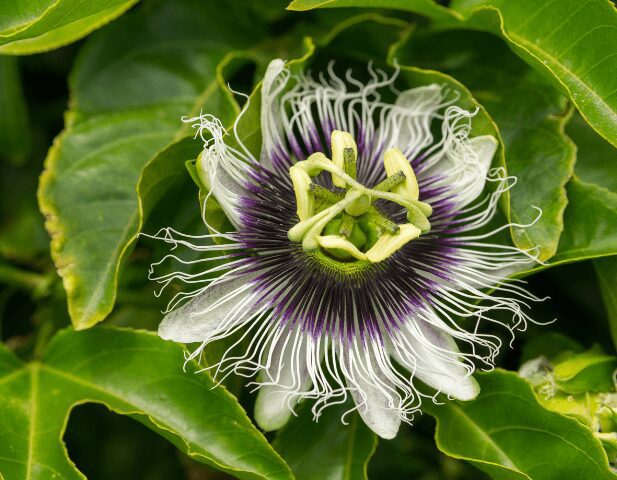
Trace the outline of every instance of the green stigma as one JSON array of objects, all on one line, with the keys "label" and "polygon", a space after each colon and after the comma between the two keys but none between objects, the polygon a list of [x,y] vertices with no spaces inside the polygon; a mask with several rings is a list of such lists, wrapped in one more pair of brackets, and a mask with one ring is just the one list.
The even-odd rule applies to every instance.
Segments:
[{"label": "green stigma", "polygon": [[[323,254],[337,262],[364,262],[375,263],[383,261],[410,241],[429,231],[430,225],[428,218],[432,212],[431,206],[419,200],[419,186],[412,167],[402,152],[396,148],[388,149],[384,155],[384,167],[388,178],[369,189],[357,181],[357,147],[352,135],[343,131],[334,131],[331,136],[332,160],[321,153],[312,154],[308,159],[295,163],[289,170],[295,193],[299,222],[288,231],[290,241],[301,243],[304,250],[312,254]],[[373,205],[377,199],[392,201],[406,209],[408,223],[397,225]],[[313,182],[313,178],[325,171],[329,173],[336,188],[332,191]]]}]

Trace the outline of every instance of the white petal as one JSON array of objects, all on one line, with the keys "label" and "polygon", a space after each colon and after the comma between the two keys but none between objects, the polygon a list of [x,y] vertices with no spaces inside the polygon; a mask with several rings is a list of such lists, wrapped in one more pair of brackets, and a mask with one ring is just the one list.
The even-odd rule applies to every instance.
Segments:
[{"label": "white petal", "polygon": [[486,135],[459,142],[453,142],[452,147],[448,148],[438,162],[426,172],[431,175],[437,174],[443,177],[441,184],[451,187],[450,192],[457,194],[459,208],[473,202],[483,191],[492,160],[498,146],[497,140],[493,136]]},{"label": "white petal", "polygon": [[420,151],[433,144],[433,136],[430,129],[433,116],[443,105],[443,95],[441,86],[434,84],[405,90],[397,98],[395,104],[405,110],[395,109],[391,111],[385,123],[387,129],[392,130],[389,146],[401,149],[408,158],[412,158],[418,155]]},{"label": "white petal", "polygon": [[[297,331],[289,334],[285,334],[273,348],[273,352],[270,367],[264,377],[265,382],[274,382],[278,384],[265,384],[259,389],[254,408],[254,416],[257,423],[265,432],[280,429],[288,422],[292,415],[292,410],[299,401],[300,396],[290,396],[289,393],[306,391],[312,385],[307,366],[307,339],[303,339],[301,333]],[[285,343],[284,339],[291,335],[291,339]],[[298,340],[297,344],[294,340]]]},{"label": "white petal", "polygon": [[[224,168],[223,162],[210,162],[208,166],[204,166],[208,183],[210,190],[220,205],[225,214],[235,228],[239,228],[242,209],[242,199],[251,197],[250,192],[246,189],[243,179],[237,178],[231,175],[229,171]],[[202,164],[205,163],[204,156],[207,152],[202,152]]]},{"label": "white petal", "polygon": [[401,419],[398,412],[389,402],[389,398],[383,390],[387,386],[389,390],[395,391],[395,387],[382,375],[375,372],[378,377],[378,381],[369,381],[369,373],[354,366],[352,377],[347,379],[347,384],[350,389],[352,398],[358,407],[358,411],[361,417],[367,426],[378,435],[385,439],[391,439],[395,437],[399,429],[401,423]]},{"label": "white petal", "polygon": [[420,113],[427,113],[435,110],[435,105],[439,105],[442,101],[442,88],[437,83],[419,87],[406,90],[400,93],[395,102],[396,105],[407,109],[411,109],[415,112]]},{"label": "white petal", "polygon": [[[453,338],[447,333],[423,320],[409,320],[414,323],[402,328],[397,334],[395,342],[399,348],[393,347],[391,352],[396,361],[406,368],[424,383],[444,393],[460,400],[471,400],[476,397],[479,392],[479,386],[460,361],[460,352]],[[415,326],[420,331],[414,330]]]},{"label": "white petal", "polygon": [[255,311],[254,307],[260,299],[251,287],[251,282],[255,275],[245,275],[234,279],[221,281],[212,284],[205,290],[180,307],[168,313],[159,326],[158,333],[161,338],[183,343],[200,342],[204,341],[221,328],[230,328],[237,323],[250,318]]},{"label": "white petal", "polygon": [[465,170],[466,175],[465,179],[468,186],[467,188],[470,192],[471,201],[475,200],[482,192],[486,182],[486,178],[492,162],[493,157],[498,147],[498,142],[493,136],[487,135],[475,137],[470,140],[468,144],[470,151],[468,159],[469,161],[469,168]]}]

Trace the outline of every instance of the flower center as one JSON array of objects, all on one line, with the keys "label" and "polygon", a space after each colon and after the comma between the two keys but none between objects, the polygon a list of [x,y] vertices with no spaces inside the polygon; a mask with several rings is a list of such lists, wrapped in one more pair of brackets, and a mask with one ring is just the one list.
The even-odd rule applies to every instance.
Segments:
[{"label": "flower center", "polygon": [[[407,243],[430,230],[428,218],[432,212],[431,206],[419,200],[419,187],[412,167],[402,152],[396,148],[388,149],[384,155],[384,166],[388,178],[369,189],[356,180],[357,148],[353,138],[348,132],[334,131],[331,137],[332,160],[321,153],[314,153],[306,160],[297,162],[289,170],[295,193],[299,222],[288,231],[290,241],[301,243],[304,250],[313,254],[319,250],[336,260],[347,262],[356,261],[367,261],[373,263],[383,261]],[[396,224],[373,204],[378,199],[391,201],[406,209],[408,223]],[[313,182],[313,178],[323,172],[331,174],[335,189],[330,190]]]}]

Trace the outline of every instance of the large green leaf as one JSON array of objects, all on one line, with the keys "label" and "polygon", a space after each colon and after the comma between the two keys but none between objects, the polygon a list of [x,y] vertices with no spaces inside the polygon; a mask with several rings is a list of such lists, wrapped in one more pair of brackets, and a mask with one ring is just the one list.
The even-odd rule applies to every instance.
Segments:
[{"label": "large green leaf", "polygon": [[252,479],[292,479],[289,469],[252,424],[233,396],[222,387],[212,389],[213,383],[207,374],[192,375],[197,364],[187,364],[187,373],[181,369],[185,351],[182,347],[162,340],[149,332],[102,328],[81,332],[63,331],[53,339],[40,361],[24,363],[0,346],[0,471],[6,479],[84,479],[69,459],[61,440],[70,410],[76,405],[87,402],[102,403],[115,412],[131,416],[168,439],[192,457],[241,478]]},{"label": "large green leaf", "polygon": [[579,115],[574,115],[568,123],[566,129],[568,134],[576,144],[578,149],[577,161],[575,171],[580,180],[584,182],[597,185],[617,194],[617,150],[609,143],[595,133],[583,120]]},{"label": "large green leaf", "polygon": [[617,147],[617,64],[615,60],[617,40],[617,12],[612,4],[605,0],[549,0],[539,4],[534,0],[454,0],[450,7],[470,20],[471,25],[500,34],[510,43],[514,51],[534,67],[548,74],[562,90],[568,93],[573,102],[592,127]]},{"label": "large green leaf", "polygon": [[578,115],[574,115],[566,128],[566,132],[573,140],[577,147],[577,158],[574,177],[567,186],[568,205],[564,214],[564,228],[556,254],[550,261],[550,265],[554,265],[586,259],[613,255],[617,255],[617,178],[614,165],[617,160],[617,150],[585,124]]},{"label": "large green leaf", "polygon": [[[565,187],[573,172],[575,159],[575,146],[563,131],[567,117],[567,100],[542,77],[509,51],[504,42],[486,33],[463,31],[453,31],[435,34],[413,34],[407,42],[400,44],[393,54],[401,63],[436,69],[452,75],[465,84],[476,98],[489,112],[499,127],[504,144],[508,174],[517,177],[517,184],[511,191],[510,215],[513,223],[534,225],[524,228],[512,228],[512,235],[516,245],[525,249],[540,246],[540,259],[545,260],[555,253],[563,227],[563,215],[567,202]],[[542,216],[533,224],[538,212],[532,206],[542,209]]]},{"label": "large green leaf", "polygon": [[578,116],[574,116],[567,128],[568,133],[576,143],[578,151],[575,170],[576,176],[568,186],[569,203],[564,216],[565,229],[560,242],[557,254],[550,263],[560,263],[582,259],[613,255],[617,255],[617,175],[615,175],[615,165],[617,161],[617,150],[588,127]]},{"label": "large green leaf", "polygon": [[497,370],[492,372],[479,374],[477,378],[482,390],[476,400],[469,402],[448,401],[441,405],[426,404],[425,408],[437,419],[436,442],[441,451],[453,457],[467,460],[497,480],[551,480],[558,479],[613,479],[617,477],[610,469],[602,446],[589,429],[572,419],[547,410],[540,406],[529,384],[511,372]]},{"label": "large green leaf", "polygon": [[142,169],[149,159],[173,140],[193,132],[179,120],[184,115],[198,112],[203,108],[227,122],[233,118],[237,108],[226,91],[221,88],[217,65],[226,63],[230,49],[245,46],[261,35],[258,22],[249,22],[240,3],[232,2],[223,12],[214,1],[159,2],[155,8],[128,15],[97,34],[84,47],[71,78],[72,108],[68,114],[65,131],[58,137],[49,153],[39,192],[39,201],[52,241],[52,255],[67,291],[70,315],[76,328],[86,328],[103,319],[113,307],[119,270],[141,223],[136,187]]},{"label": "large green leaf", "polygon": [[119,16],[139,0],[90,0],[86,2],[79,0],[20,0],[0,3],[0,54],[26,54],[42,52],[59,47],[77,40]]},{"label": "large green leaf", "polygon": [[304,10],[321,7],[376,7],[402,9],[426,15],[434,19],[440,28],[468,28],[484,30],[503,36],[517,54],[535,68],[547,74],[562,91],[566,92],[593,128],[613,144],[617,146],[617,97],[616,92],[617,64],[614,60],[617,41],[617,13],[613,5],[605,0],[591,0],[584,2],[577,0],[550,0],[540,4],[535,0],[453,0],[450,10],[425,0],[295,0],[287,7],[293,10]]},{"label": "large green leaf", "polygon": [[326,409],[316,423],[309,408],[299,408],[299,415],[291,420],[277,435],[274,446],[290,466],[298,480],[310,480],[314,479],[329,480],[365,479],[367,465],[377,446],[377,437],[364,423],[356,412],[348,413],[345,417],[347,424],[343,424],[342,417],[353,406],[345,405]]},{"label": "large green leaf", "polygon": [[597,185],[585,182],[575,177],[568,183],[567,192],[569,203],[564,215],[564,230],[562,234],[556,255],[551,260],[551,265],[617,254],[617,194]]}]

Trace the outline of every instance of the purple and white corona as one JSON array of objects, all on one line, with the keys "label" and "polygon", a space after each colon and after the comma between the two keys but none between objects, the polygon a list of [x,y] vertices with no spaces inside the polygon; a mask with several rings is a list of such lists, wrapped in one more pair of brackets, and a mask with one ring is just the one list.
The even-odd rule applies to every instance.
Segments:
[{"label": "purple and white corona", "polygon": [[[160,337],[182,343],[202,342],[191,358],[197,357],[210,342],[233,337],[219,363],[207,366],[219,379],[230,373],[254,377],[258,391],[254,418],[265,431],[284,426],[298,401],[313,398],[313,413],[317,419],[323,408],[350,399],[367,425],[383,438],[394,438],[402,421],[410,421],[425,399],[436,396],[418,388],[419,381],[452,398],[471,401],[480,390],[472,375],[477,364],[490,369],[502,343],[498,337],[482,332],[485,322],[497,322],[495,312],[508,312],[510,332],[526,327],[528,301],[538,300],[515,282],[505,282],[506,274],[533,262],[535,253],[490,242],[490,237],[510,225],[486,228],[495,215],[499,196],[515,183],[502,169],[490,167],[499,142],[491,135],[471,136],[472,113],[456,105],[457,96],[442,85],[432,84],[399,92],[393,87],[396,77],[368,68],[372,79],[363,85],[348,74],[339,78],[332,69],[317,77],[290,73],[281,59],[270,63],[261,87],[261,157],[255,158],[233,132],[226,132],[218,119],[206,114],[190,119],[206,143],[196,165],[199,173],[235,229],[192,238],[167,228],[158,237],[170,243],[209,253],[205,258],[190,262],[194,272],[151,276],[165,286],[178,279],[195,289],[175,296],[159,329]],[[393,103],[383,102],[381,93],[387,88],[397,97]]]}]

